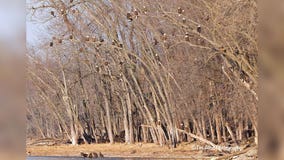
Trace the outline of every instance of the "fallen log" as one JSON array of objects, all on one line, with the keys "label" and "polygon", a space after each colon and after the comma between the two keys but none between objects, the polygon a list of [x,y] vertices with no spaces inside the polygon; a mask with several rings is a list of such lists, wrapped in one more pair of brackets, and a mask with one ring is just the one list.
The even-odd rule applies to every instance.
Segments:
[{"label": "fallen log", "polygon": [[225,152],[228,153],[228,151],[223,149],[223,147],[215,144],[212,142],[208,140],[193,134],[189,132],[185,132],[187,131],[181,129],[177,129],[178,131],[186,134],[193,138],[194,138],[200,141],[201,142],[202,142],[211,146],[217,150],[221,152]]},{"label": "fallen log", "polygon": [[[253,149],[257,149],[257,146],[253,146],[255,147],[250,147],[245,149],[238,152],[233,153],[228,155],[222,156],[217,158],[216,160],[220,160],[229,159],[235,156],[239,156],[239,155],[247,153],[248,151]],[[257,156],[257,155],[258,154],[254,155]]]}]

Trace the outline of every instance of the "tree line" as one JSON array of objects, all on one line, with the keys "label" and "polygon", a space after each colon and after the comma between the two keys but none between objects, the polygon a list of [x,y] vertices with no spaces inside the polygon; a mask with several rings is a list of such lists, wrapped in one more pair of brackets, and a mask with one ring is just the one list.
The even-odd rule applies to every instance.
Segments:
[{"label": "tree line", "polygon": [[121,142],[131,144],[137,142],[153,143],[175,147],[177,143],[198,140],[212,145],[230,142],[237,144],[251,137],[256,137],[255,141],[257,144],[257,106],[258,96],[256,91],[258,74],[257,65],[257,59],[258,51],[256,37],[257,14],[256,7],[256,1],[238,0],[162,0],[148,1],[126,0],[33,0],[28,5],[28,18],[44,26],[45,35],[38,38],[40,42],[37,46],[28,45],[27,120],[27,138],[47,138],[64,139],[75,145],[79,143],[110,143]]}]

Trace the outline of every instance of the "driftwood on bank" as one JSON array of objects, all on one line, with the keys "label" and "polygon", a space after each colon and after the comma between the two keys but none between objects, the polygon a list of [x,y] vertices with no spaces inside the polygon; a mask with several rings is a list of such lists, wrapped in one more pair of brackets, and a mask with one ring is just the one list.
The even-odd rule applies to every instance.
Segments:
[{"label": "driftwood on bank", "polygon": [[205,139],[189,132],[185,132],[187,131],[181,129],[177,129],[179,132],[187,134],[187,135],[200,141],[201,142],[202,142],[211,146],[215,149],[221,152],[227,152],[229,151],[225,151],[222,147],[222,146],[217,145],[212,142]]},{"label": "driftwood on bank", "polygon": [[[239,155],[245,154],[251,150],[257,150],[257,146],[253,146],[255,147],[251,147],[245,148],[245,149],[231,154],[223,156],[217,158],[217,160],[222,160],[229,159],[236,156],[241,156]],[[257,158],[257,151],[255,155],[246,155],[249,156],[254,156],[252,157]]]}]

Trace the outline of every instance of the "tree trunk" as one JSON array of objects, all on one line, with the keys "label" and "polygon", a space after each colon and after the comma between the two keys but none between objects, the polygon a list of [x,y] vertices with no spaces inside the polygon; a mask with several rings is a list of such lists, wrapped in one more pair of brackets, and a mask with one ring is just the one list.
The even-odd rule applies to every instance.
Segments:
[{"label": "tree trunk", "polygon": [[253,127],[255,132],[255,136],[254,140],[256,145],[258,145],[258,131],[256,126],[254,125]]},{"label": "tree trunk", "polygon": [[78,135],[74,125],[71,125],[71,139],[72,145],[77,145],[78,143]]},{"label": "tree trunk", "polygon": [[227,129],[230,135],[233,142],[236,143],[236,139],[234,133],[228,123],[229,122],[225,122],[225,126]]},{"label": "tree trunk", "polygon": [[148,141],[148,131],[147,127],[146,127],[142,125],[141,127],[142,127],[143,141],[145,143],[149,142]]},{"label": "tree trunk", "polygon": [[211,140],[214,141],[215,139],[215,132],[213,126],[212,122],[213,123],[209,118],[209,123],[211,135]]},{"label": "tree trunk", "polygon": [[215,115],[215,123],[216,127],[217,139],[218,144],[222,143],[221,129],[220,126],[221,126],[220,121],[218,115]]},{"label": "tree trunk", "polygon": [[203,114],[201,114],[202,117],[201,118],[202,132],[204,138],[206,139],[207,137],[206,129],[205,120]]},{"label": "tree trunk", "polygon": [[238,134],[238,138],[237,139],[241,141],[243,140],[243,121],[240,121],[238,124],[238,129],[237,130]]},{"label": "tree trunk", "polygon": [[129,92],[126,93],[126,97],[127,111],[128,115],[129,131],[129,143],[132,144],[134,143],[134,133],[133,128],[134,130],[133,125],[132,110],[130,96]]},{"label": "tree trunk", "polygon": [[125,134],[125,143],[129,144],[130,142],[129,131],[128,120],[128,116],[127,116],[128,114],[126,105],[123,99],[121,97],[120,100],[121,98],[121,103],[123,111],[123,122]]},{"label": "tree trunk", "polygon": [[112,143],[113,145],[114,141],[112,130],[111,120],[110,113],[110,109],[106,93],[106,91],[104,91],[103,95],[105,108],[106,112],[107,120],[107,127],[106,125],[107,129],[108,137],[111,145]]},{"label": "tree trunk", "polygon": [[222,119],[222,124],[221,122],[222,128],[222,137],[224,142],[228,142],[227,141],[226,128],[224,123]]}]

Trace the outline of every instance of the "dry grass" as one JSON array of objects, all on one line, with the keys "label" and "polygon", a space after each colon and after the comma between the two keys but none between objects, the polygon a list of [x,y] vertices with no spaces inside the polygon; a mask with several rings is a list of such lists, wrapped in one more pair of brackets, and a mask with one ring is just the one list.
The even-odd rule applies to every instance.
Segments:
[{"label": "dry grass", "polygon": [[166,158],[164,157],[171,158],[171,157],[178,158],[193,158],[191,157],[197,158],[200,156],[204,157],[205,154],[201,151],[193,150],[194,144],[187,144],[185,143],[178,146],[177,148],[173,149],[168,148],[168,146],[161,146],[154,144],[136,144],[130,145],[117,143],[112,145],[110,144],[93,144],[87,145],[89,144],[75,146],[69,145],[45,146],[33,146],[27,145],[27,152],[30,152],[32,156],[80,156],[80,152],[102,152],[105,156],[116,157],[147,157]]},{"label": "dry grass", "polygon": [[48,146],[41,146],[27,145],[26,150],[31,153],[31,156],[80,156],[80,152],[100,152],[106,157],[133,157],[154,158],[152,157],[158,158],[181,159],[210,159],[214,158],[219,159],[229,159],[234,156],[236,160],[247,159],[254,159],[257,155],[257,149],[255,145],[251,145],[248,148],[240,147],[244,149],[239,151],[228,154],[220,154],[220,152],[212,150],[196,150],[196,146],[203,146],[198,142],[194,142],[192,143],[183,143],[179,144],[177,148],[171,149],[167,146],[160,146],[152,143],[142,144],[135,144],[129,145],[120,143],[112,144],[87,144],[74,146],[65,144],[60,145]]}]

